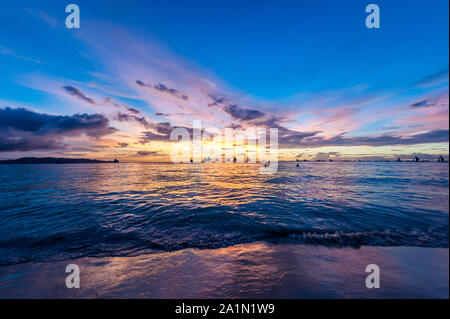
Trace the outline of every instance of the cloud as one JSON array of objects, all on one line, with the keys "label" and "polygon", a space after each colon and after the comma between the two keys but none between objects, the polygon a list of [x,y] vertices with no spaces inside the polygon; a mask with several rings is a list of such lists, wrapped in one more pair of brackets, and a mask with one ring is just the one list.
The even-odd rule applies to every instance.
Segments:
[{"label": "cloud", "polygon": [[117,147],[124,148],[128,147],[130,145],[128,143],[122,142],[120,143],[119,144],[118,142]]},{"label": "cloud", "polygon": [[116,129],[110,127],[108,119],[102,115],[98,114],[77,114],[69,116],[50,115],[42,113],[38,113],[22,108],[11,108],[7,107],[0,109],[0,152],[15,151],[45,150],[65,148],[64,138],[69,137],[75,137],[83,135],[97,139],[116,132]]},{"label": "cloud", "polygon": [[298,147],[302,144],[306,142],[308,138],[316,136],[316,135],[321,132],[317,131],[309,132],[301,132],[290,130],[286,128],[282,127],[278,127],[278,137],[279,141],[278,142],[281,148],[282,147],[290,148],[295,147],[293,148]]},{"label": "cloud", "polygon": [[121,102],[118,102],[113,99],[109,97],[104,98],[104,104],[109,104],[115,106],[115,107],[123,109],[128,112],[136,115],[140,115],[141,113],[141,111],[133,107],[127,105]]},{"label": "cloud", "polygon": [[[413,145],[417,144],[438,143],[444,143],[449,141],[449,130],[436,130],[414,135],[402,136],[386,134],[377,136],[348,137],[343,133],[333,137],[329,138],[320,135],[322,131],[296,131],[279,125],[276,118],[260,121],[251,124],[257,124],[258,127],[273,128],[278,128],[278,143],[280,148],[296,148],[309,147],[340,146],[374,146]],[[176,126],[172,126],[169,122],[163,123],[152,124],[153,129],[150,131],[143,132],[140,141],[143,144],[152,141],[169,141],[171,132]],[[192,129],[184,127],[185,128],[192,134]]]},{"label": "cloud", "polygon": [[[145,144],[152,141],[170,141],[170,135],[173,129],[178,128],[183,128],[187,130],[190,134],[192,138],[192,135],[193,129],[191,128],[180,126],[172,126],[170,123],[166,122],[162,122],[160,123],[152,124],[152,130],[143,132],[141,136],[140,141],[141,144]],[[203,129],[202,132],[204,131]]]},{"label": "cloud", "polygon": [[2,55],[14,57],[22,60],[39,64],[45,64],[42,61],[32,58],[17,54],[14,50],[4,47],[0,46],[0,54]]},{"label": "cloud", "polygon": [[147,120],[145,117],[141,116],[132,115],[124,113],[119,112],[115,114],[113,118],[118,121],[123,122],[136,122],[148,129],[152,127],[151,123],[147,121]]},{"label": "cloud", "polygon": [[414,103],[409,106],[412,108],[416,108],[414,109],[420,108],[441,107],[448,107],[449,103],[448,96],[448,91],[443,94],[440,94],[433,96],[427,98]]},{"label": "cloud", "polygon": [[427,100],[423,100],[423,101],[418,102],[411,105],[409,105],[413,108],[424,107],[428,107],[429,105],[428,106],[428,102]]},{"label": "cloud", "polygon": [[209,107],[214,106],[219,106],[224,104],[228,100],[224,95],[218,96],[212,95],[214,94],[209,94],[208,97],[209,100],[208,105]]},{"label": "cloud", "polygon": [[420,87],[426,87],[447,82],[448,82],[449,78],[449,69],[445,69],[438,72],[425,77],[413,83],[413,86]]},{"label": "cloud", "polygon": [[72,86],[64,86],[63,89],[69,94],[79,99],[92,105],[94,105],[97,103],[93,99],[88,97],[82,92],[78,89]]},{"label": "cloud", "polygon": [[189,98],[186,94],[182,94],[181,92],[176,89],[172,88],[170,88],[164,84],[160,83],[159,83],[155,85],[147,84],[139,80],[136,80],[136,84],[140,87],[146,88],[150,88],[155,90],[158,92],[169,95],[178,99],[185,101],[189,100]]},{"label": "cloud", "polygon": [[154,155],[158,154],[158,151],[139,151],[138,150],[137,155],[144,156]]},{"label": "cloud", "polygon": [[28,8],[26,8],[25,11],[37,19],[49,25],[50,27],[55,28],[59,25],[60,22],[58,21],[61,21],[48,13],[42,10],[37,10],[35,11]]},{"label": "cloud", "polygon": [[151,141],[169,141],[170,139],[170,134],[173,129],[172,125],[170,123],[166,122],[164,123],[158,123],[153,126],[153,130],[151,131],[147,131],[143,132],[141,136],[140,141],[141,144],[145,144]]},{"label": "cloud", "polygon": [[128,111],[135,114],[141,114],[141,112],[135,108],[131,107],[128,107]]},{"label": "cloud", "polygon": [[237,120],[248,121],[264,117],[266,115],[262,112],[257,110],[251,109],[246,109],[234,104],[230,104],[230,105],[225,106],[223,110],[230,115],[233,119]]},{"label": "cloud", "polygon": [[316,136],[303,139],[297,142],[297,147],[303,147],[308,146],[308,147],[331,146],[381,146],[404,145],[410,145],[432,143],[444,143],[449,141],[449,130],[435,130],[420,134],[412,135],[405,137],[386,134],[387,135],[375,136],[347,137],[343,134],[327,139],[320,136]]}]

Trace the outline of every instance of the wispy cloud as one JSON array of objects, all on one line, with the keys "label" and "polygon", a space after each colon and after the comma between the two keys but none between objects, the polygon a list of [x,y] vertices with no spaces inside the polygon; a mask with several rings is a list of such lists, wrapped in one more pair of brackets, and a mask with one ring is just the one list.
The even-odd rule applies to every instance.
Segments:
[{"label": "wispy cloud", "polygon": [[412,85],[418,87],[426,87],[434,85],[442,84],[449,81],[449,71],[450,70],[446,69],[429,75],[413,83]]},{"label": "wispy cloud", "polygon": [[41,21],[53,28],[56,28],[60,23],[60,21],[55,17],[51,15],[47,12],[43,10],[37,9],[38,10],[34,10],[27,8],[26,7],[25,11],[32,16]]},{"label": "wispy cloud", "polygon": [[40,61],[40,60],[28,57],[23,55],[17,54],[14,50],[1,46],[0,47],[0,54],[2,55],[9,56],[26,61],[39,64],[44,64],[44,62]]},{"label": "wispy cloud", "polygon": [[414,103],[409,106],[412,108],[420,108],[439,107],[447,107],[447,109],[449,105],[448,92],[445,92],[445,93],[432,96]]},{"label": "wispy cloud", "polygon": [[80,90],[72,86],[64,86],[63,89],[69,94],[79,99],[92,105],[95,105],[96,103],[97,102],[93,99],[87,96]]}]

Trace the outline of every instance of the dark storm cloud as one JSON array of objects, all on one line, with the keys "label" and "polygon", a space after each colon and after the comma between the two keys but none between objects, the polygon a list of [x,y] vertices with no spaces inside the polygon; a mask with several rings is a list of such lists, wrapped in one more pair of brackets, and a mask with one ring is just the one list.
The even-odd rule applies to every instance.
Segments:
[{"label": "dark storm cloud", "polygon": [[96,103],[93,99],[86,96],[83,92],[76,88],[71,86],[64,86],[63,89],[69,94],[79,99],[92,105],[95,105]]},{"label": "dark storm cloud", "polygon": [[231,116],[234,120],[248,121],[264,117],[266,115],[262,112],[257,110],[251,109],[246,109],[234,104],[230,104],[230,105],[225,106],[223,110]]},{"label": "dark storm cloud", "polygon": [[147,84],[139,80],[136,80],[136,84],[141,87],[146,88],[150,88],[155,90],[161,93],[169,95],[178,99],[184,100],[185,101],[189,100],[189,97],[178,90],[173,88],[170,88],[164,84],[160,83],[159,83],[155,85]]},{"label": "dark storm cloud", "polygon": [[106,135],[114,133],[116,129],[109,127],[109,122],[107,118],[99,114],[77,114],[69,116],[61,116],[38,113],[22,108],[14,109],[8,107],[0,109],[0,152],[13,151],[25,151],[43,149],[47,150],[65,148],[63,138],[84,135],[94,138],[99,138]]}]

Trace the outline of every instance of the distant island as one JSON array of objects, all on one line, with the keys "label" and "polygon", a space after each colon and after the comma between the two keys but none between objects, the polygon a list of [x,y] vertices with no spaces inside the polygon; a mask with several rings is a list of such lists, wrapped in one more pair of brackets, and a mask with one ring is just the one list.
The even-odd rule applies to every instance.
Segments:
[{"label": "distant island", "polygon": [[28,157],[12,160],[0,160],[0,164],[81,164],[104,163],[119,163],[118,159],[114,159],[114,161],[106,161],[87,159],[83,159],[61,158],[54,158],[50,157],[42,158]]}]

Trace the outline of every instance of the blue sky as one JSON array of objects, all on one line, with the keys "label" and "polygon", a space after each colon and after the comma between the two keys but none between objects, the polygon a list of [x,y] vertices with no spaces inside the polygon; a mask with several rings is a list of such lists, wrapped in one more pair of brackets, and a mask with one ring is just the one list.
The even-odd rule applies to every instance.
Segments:
[{"label": "blue sky", "polygon": [[[0,107],[23,108],[37,114],[67,116],[82,113],[102,115],[116,131],[92,139],[81,129],[56,137],[56,129],[49,138],[58,141],[56,149],[36,148],[26,140],[33,131],[21,131],[16,127],[3,127],[10,134],[12,129],[25,144],[15,147],[10,139],[0,142],[0,158],[44,152],[71,155],[121,155],[130,158],[137,152],[164,153],[162,141],[142,138],[162,134],[159,123],[187,126],[197,117],[212,125],[239,125],[244,128],[269,123],[281,127],[286,134],[286,157],[305,149],[310,158],[318,153],[338,153],[342,156],[359,156],[366,153],[378,156],[419,153],[448,153],[448,11],[448,1],[376,1],[381,11],[381,29],[367,29],[364,23],[366,2],[362,1],[188,1],[76,1],[81,10],[81,28],[69,30],[65,26],[65,1],[6,1],[0,15]],[[128,112],[131,107],[140,113]],[[184,93],[189,99],[179,99]],[[248,114],[259,115],[249,119]]]}]

